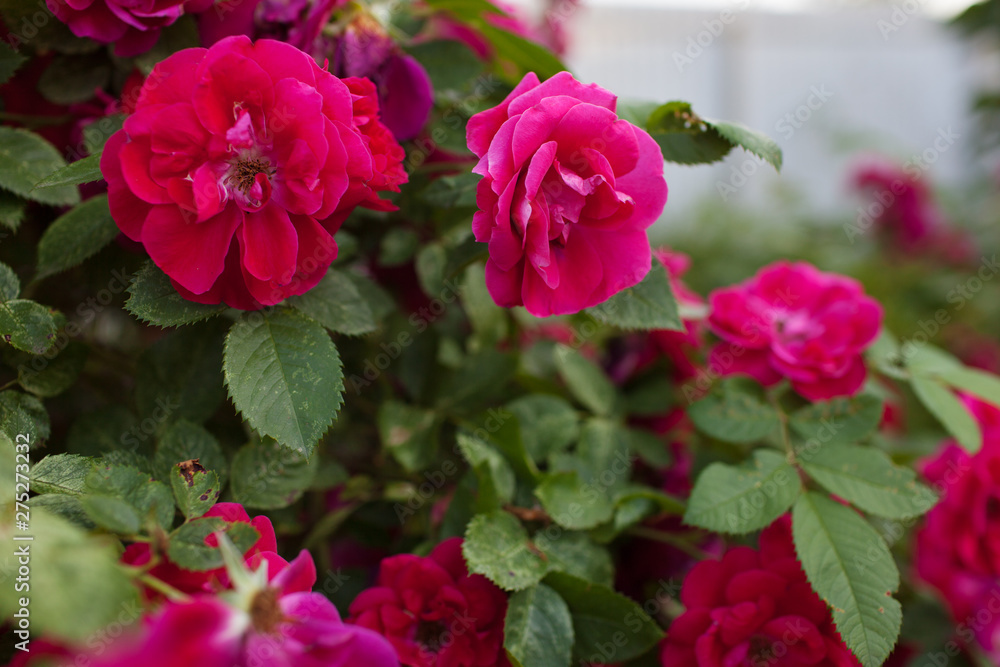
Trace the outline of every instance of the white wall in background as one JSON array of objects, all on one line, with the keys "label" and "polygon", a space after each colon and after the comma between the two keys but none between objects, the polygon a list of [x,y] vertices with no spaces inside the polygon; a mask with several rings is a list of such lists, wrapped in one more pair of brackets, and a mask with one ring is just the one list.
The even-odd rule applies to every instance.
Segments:
[{"label": "white wall in background", "polygon": [[[846,198],[847,167],[864,147],[903,159],[923,153],[936,158],[928,171],[936,183],[955,184],[970,173],[973,159],[970,108],[973,86],[969,49],[946,27],[922,16],[893,14],[893,5],[818,13],[768,13],[754,10],[752,0],[732,0],[733,15],[722,15],[718,9],[699,11],[663,9],[597,0],[603,4],[584,5],[571,18],[573,41],[567,62],[581,80],[594,81],[616,92],[621,99],[686,100],[703,116],[742,122],[775,138],[785,151],[785,167],[780,177],[761,166],[735,194],[728,190],[729,200],[757,207],[768,201],[775,188],[789,185],[802,193],[811,206],[826,211],[853,203]],[[668,165],[668,182],[671,192],[665,221],[681,220],[698,199],[718,195],[718,183],[740,184],[732,169],[743,167],[748,155],[738,150],[719,166],[686,168]],[[787,115],[798,113],[803,120],[788,121]]]}]

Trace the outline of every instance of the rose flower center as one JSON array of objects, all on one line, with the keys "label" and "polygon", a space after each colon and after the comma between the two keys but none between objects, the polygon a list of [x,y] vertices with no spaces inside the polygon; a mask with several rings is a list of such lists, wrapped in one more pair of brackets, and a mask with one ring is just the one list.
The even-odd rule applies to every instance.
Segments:
[{"label": "rose flower center", "polygon": [[259,158],[244,158],[236,162],[231,178],[236,187],[243,193],[247,193],[255,184],[257,174],[264,173],[267,177],[271,175],[270,168],[270,164],[266,159],[258,157]]},{"label": "rose flower center", "polygon": [[278,590],[271,588],[267,588],[256,594],[251,603],[249,612],[252,625],[260,634],[273,634],[277,628],[285,619],[279,603]]},{"label": "rose flower center", "polygon": [[438,621],[421,620],[417,626],[415,638],[418,644],[428,651],[435,653],[441,648],[442,638],[446,630],[445,625]]}]

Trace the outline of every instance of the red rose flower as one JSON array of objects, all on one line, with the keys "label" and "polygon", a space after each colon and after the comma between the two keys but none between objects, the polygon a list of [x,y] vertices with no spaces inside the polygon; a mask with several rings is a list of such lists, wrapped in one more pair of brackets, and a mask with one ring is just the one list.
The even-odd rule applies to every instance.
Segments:
[{"label": "red rose flower", "polygon": [[183,297],[203,303],[218,303],[249,310],[276,303],[312,288],[323,276],[338,251],[332,235],[355,205],[390,209],[374,192],[394,189],[407,178],[398,166],[400,149],[380,127],[376,109],[367,103],[364,117],[355,118],[355,96],[347,84],[319,67],[309,56],[290,45],[270,40],[251,41],[243,36],[223,39],[208,49],[187,49],[174,54],[156,66],[145,82],[134,111],[125,121],[123,129],[109,139],[100,164],[109,186],[109,201],[113,218],[126,236],[142,243],[154,262],[167,274]]},{"label": "red rose flower", "polygon": [[402,664],[411,667],[491,667],[507,663],[502,646],[507,599],[501,590],[481,575],[470,575],[461,553],[461,538],[453,538],[443,542],[427,557],[400,555],[383,560],[376,586],[361,593],[351,605],[349,622],[374,630],[388,638],[396,649]]},{"label": "red rose flower", "polygon": [[672,623],[662,648],[661,661],[664,667],[853,667],[860,665],[837,634],[828,609],[810,586],[796,556],[792,539],[790,516],[786,515],[762,532],[759,551],[744,546],[729,550],[720,561],[703,561],[693,568],[683,584],[681,599],[687,610]]}]

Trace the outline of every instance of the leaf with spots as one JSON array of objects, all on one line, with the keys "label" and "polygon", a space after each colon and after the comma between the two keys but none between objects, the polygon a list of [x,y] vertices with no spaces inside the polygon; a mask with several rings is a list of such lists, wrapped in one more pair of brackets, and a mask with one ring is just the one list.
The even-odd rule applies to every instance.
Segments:
[{"label": "leaf with spots", "polygon": [[170,476],[170,483],[178,506],[186,519],[193,519],[204,515],[215,503],[218,499],[220,494],[220,485],[216,473],[203,467],[196,459],[179,463],[173,467]]},{"label": "leaf with spots", "polygon": [[326,330],[312,319],[290,310],[278,310],[269,314],[251,313],[243,316],[231,329],[226,339],[223,365],[226,384],[235,405],[253,428],[286,446],[308,455],[336,417],[341,405],[344,387],[342,365],[338,351]]},{"label": "leaf with spots", "polygon": [[537,583],[548,573],[550,566],[540,550],[531,542],[527,532],[518,519],[502,510],[475,516],[467,527],[462,549],[470,571],[485,576],[506,591],[519,591],[530,587]]}]

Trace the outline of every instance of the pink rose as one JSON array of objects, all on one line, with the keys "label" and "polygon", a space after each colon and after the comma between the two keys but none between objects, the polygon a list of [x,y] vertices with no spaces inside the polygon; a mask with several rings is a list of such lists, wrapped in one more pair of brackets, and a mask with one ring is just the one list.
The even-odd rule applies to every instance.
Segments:
[{"label": "pink rose", "polygon": [[856,667],[860,665],[844,644],[836,630],[827,607],[810,586],[796,556],[792,538],[790,515],[785,515],[761,533],[759,551],[744,546],[730,549],[720,561],[706,560],[695,566],[684,581],[680,596],[686,611],[671,623],[660,654],[663,667],[753,667],[770,663],[787,667]]},{"label": "pink rose", "polygon": [[407,176],[398,166],[398,146],[387,133],[377,131],[379,122],[368,102],[365,118],[356,118],[353,91],[302,52],[284,43],[238,36],[223,39],[208,49],[188,49],[174,54],[156,66],[144,84],[134,112],[125,120],[124,128],[109,139],[100,164],[109,186],[109,202],[114,219],[125,236],[140,242],[185,298],[204,303],[220,303],[247,310],[274,304],[312,288],[326,272],[338,249],[332,235],[356,204],[387,209],[374,192],[395,189]]},{"label": "pink rose", "polygon": [[483,576],[469,574],[461,552],[461,538],[453,538],[440,543],[427,558],[404,554],[382,560],[377,586],[364,591],[351,604],[349,622],[371,629],[388,638],[398,653],[401,663],[409,667],[493,667],[507,664],[502,645],[507,599],[501,590]]},{"label": "pink rose", "polygon": [[982,428],[984,437],[982,449],[972,456],[953,441],[947,441],[935,455],[921,463],[922,472],[940,493],[941,499],[929,512],[916,536],[915,567],[917,576],[938,590],[944,598],[956,622],[974,630],[976,640],[987,652],[992,662],[1000,662],[1000,618],[993,610],[1000,608],[1000,440],[1000,409],[966,396],[965,401]]},{"label": "pink rose", "polygon": [[809,264],[781,261],[764,268],[754,277],[738,285],[714,291],[710,296],[711,313],[708,323],[712,331],[725,341],[712,350],[710,366],[723,374],[743,373],[767,386],[787,377],[796,391],[812,401],[853,394],[860,389],[867,375],[861,353],[876,339],[881,325],[882,309],[875,300],[865,295],[862,286],[851,278],[821,272]]},{"label": "pink rose", "polygon": [[47,6],[59,20],[66,24],[76,36],[91,38],[102,43],[115,43],[115,55],[121,57],[131,57],[148,51],[157,41],[161,28],[171,25],[183,14],[201,12],[213,6],[211,0],[46,0]]},{"label": "pink rose", "polygon": [[473,229],[477,241],[490,243],[485,282],[495,302],[504,307],[523,305],[536,317],[572,313],[597,304],[642,280],[651,268],[651,250],[645,231],[662,212],[667,195],[661,150],[646,132],[615,116],[616,96],[595,85],[584,86],[565,71],[542,83],[530,72],[500,105],[472,116],[467,127],[468,146],[480,159],[473,171],[484,176],[479,185]]}]

